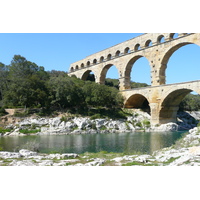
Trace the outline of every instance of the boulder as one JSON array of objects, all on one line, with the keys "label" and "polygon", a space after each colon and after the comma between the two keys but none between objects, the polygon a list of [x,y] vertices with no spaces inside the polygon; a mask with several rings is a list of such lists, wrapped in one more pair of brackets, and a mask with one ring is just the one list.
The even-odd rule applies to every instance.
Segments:
[{"label": "boulder", "polygon": [[169,131],[177,131],[178,129],[178,124],[174,123],[170,122],[172,123],[163,124],[157,127],[156,126],[152,127],[151,126],[151,130],[156,131],[168,132]]},{"label": "boulder", "polygon": [[96,127],[98,130],[107,125],[108,121],[107,119],[96,119],[95,118],[94,123],[96,123]]},{"label": "boulder", "polygon": [[200,147],[198,146],[193,146],[195,147],[190,147],[189,150],[189,154],[196,155],[200,156]]},{"label": "boulder", "polygon": [[8,135],[12,136],[16,136],[20,135],[19,128],[16,129]]},{"label": "boulder", "polygon": [[77,117],[75,118],[73,119],[75,120],[73,120],[76,125],[77,125],[78,129],[83,129],[87,127],[91,124],[91,120],[89,118]]},{"label": "boulder", "polygon": [[49,125],[52,127],[58,127],[61,122],[60,119],[60,117],[54,117],[56,118],[51,118],[49,121]]},{"label": "boulder", "polygon": [[25,149],[21,149],[19,152],[20,155],[24,157],[35,156],[37,155],[37,152],[30,151]]}]

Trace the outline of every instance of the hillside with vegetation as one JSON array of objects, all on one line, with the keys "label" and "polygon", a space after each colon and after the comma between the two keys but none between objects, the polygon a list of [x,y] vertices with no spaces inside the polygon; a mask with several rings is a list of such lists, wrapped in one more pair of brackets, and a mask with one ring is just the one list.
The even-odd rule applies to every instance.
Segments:
[{"label": "hillside with vegetation", "polygon": [[107,108],[121,108],[123,103],[123,99],[116,88],[103,85],[100,85],[90,81],[83,81],[74,77],[69,77],[66,72],[53,70],[51,71],[45,71],[43,66],[41,67],[34,63],[27,60],[23,57],[19,55],[15,55],[12,60],[10,65],[6,66],[6,65],[0,62],[0,100],[1,114],[4,114],[4,108],[37,108],[40,112],[44,114],[49,112],[53,110],[60,110],[67,109],[75,112],[83,112],[84,109],[89,110],[92,108],[98,108],[102,107]]},{"label": "hillside with vegetation", "polygon": [[[85,115],[92,115],[96,114],[103,115],[108,115],[108,113],[113,116],[123,117],[123,112],[121,109],[123,106],[123,97],[118,92],[119,83],[117,79],[106,78],[105,85],[100,85],[94,82],[94,77],[90,76],[87,81],[83,81],[74,77],[69,77],[67,72],[51,70],[53,71],[45,71],[44,67],[39,66],[33,62],[29,61],[24,57],[16,54],[9,65],[6,65],[0,62],[0,115],[5,115],[6,113],[4,108],[25,108],[26,112],[34,108],[37,113],[42,116],[49,114],[56,110],[62,111],[63,110],[67,110],[68,112],[77,113]],[[191,111],[200,109],[200,99],[199,95],[194,95],[190,94],[180,103],[180,110],[187,110]],[[131,87],[133,88],[149,86],[147,84],[141,83],[131,82]]]}]

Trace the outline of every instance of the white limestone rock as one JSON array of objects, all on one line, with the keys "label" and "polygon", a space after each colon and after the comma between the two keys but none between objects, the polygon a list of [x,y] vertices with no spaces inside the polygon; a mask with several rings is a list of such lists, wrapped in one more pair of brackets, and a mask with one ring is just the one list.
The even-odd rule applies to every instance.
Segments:
[{"label": "white limestone rock", "polygon": [[89,118],[77,117],[75,118],[73,119],[75,120],[73,120],[75,124],[76,124],[79,129],[83,129],[87,127],[87,126],[91,124],[91,120],[90,122]]},{"label": "white limestone rock", "polygon": [[89,162],[84,165],[86,166],[98,166],[102,165],[105,161],[105,159],[96,158],[95,160],[94,158],[94,161]]},{"label": "white limestone rock", "polygon": [[49,121],[50,127],[58,127],[61,122],[60,117],[54,117],[56,118],[51,118]]},{"label": "white limestone rock", "polygon": [[38,153],[36,152],[30,151],[25,149],[21,149],[19,152],[20,155],[24,157],[37,156]]},{"label": "white limestone rock", "polygon": [[16,136],[20,135],[19,128],[16,128],[16,130],[15,128],[13,132],[9,132],[11,133],[8,135],[12,136]]},{"label": "white limestone rock", "polygon": [[163,124],[157,127],[158,126],[153,126],[152,125],[151,130],[156,131],[168,132],[171,131],[177,131],[178,129],[178,125],[175,123],[170,122],[172,123]]},{"label": "white limestone rock", "polygon": [[29,160],[24,160],[20,161],[14,160],[8,165],[13,166],[35,166],[36,165],[33,161]]},{"label": "white limestone rock", "polygon": [[54,162],[51,160],[43,160],[39,163],[37,164],[40,166],[53,166]]},{"label": "white limestone rock", "polygon": [[0,151],[0,158],[5,158],[3,159],[12,158],[19,158],[22,156],[18,153],[14,152]]},{"label": "white limestone rock", "polygon": [[96,119],[93,121],[96,125],[96,127],[98,130],[102,128],[102,127],[107,125],[108,121],[107,119]]},{"label": "white limestone rock", "polygon": [[151,156],[149,155],[142,155],[135,158],[135,160],[139,162],[146,163],[149,161],[147,160],[151,158]]}]

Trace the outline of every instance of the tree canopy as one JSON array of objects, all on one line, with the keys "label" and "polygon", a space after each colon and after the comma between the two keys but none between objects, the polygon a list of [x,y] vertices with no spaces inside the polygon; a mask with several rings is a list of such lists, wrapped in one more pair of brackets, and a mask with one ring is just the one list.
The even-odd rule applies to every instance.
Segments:
[{"label": "tree canopy", "polygon": [[122,105],[123,99],[118,92],[117,88],[109,87],[104,85],[100,85],[91,81],[83,81],[74,77],[69,77],[66,72],[53,70],[51,71],[45,71],[44,68],[34,63],[29,61],[24,57],[19,55],[15,55],[12,60],[10,65],[7,66],[0,62],[0,98],[1,106],[8,107],[44,107],[48,108],[52,107],[61,109],[70,108],[77,107],[75,108],[84,107],[95,107],[99,106],[106,107],[118,107]]}]

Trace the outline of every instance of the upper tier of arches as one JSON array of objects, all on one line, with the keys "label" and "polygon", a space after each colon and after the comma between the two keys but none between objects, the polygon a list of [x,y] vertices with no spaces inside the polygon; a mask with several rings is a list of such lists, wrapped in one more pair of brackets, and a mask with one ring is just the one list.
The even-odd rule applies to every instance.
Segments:
[{"label": "upper tier of arches", "polygon": [[[144,48],[149,48],[153,46],[157,45],[182,37],[192,33],[183,33],[179,34],[175,33],[169,33],[165,34],[159,34],[154,38],[148,38],[143,41],[141,39],[140,43],[138,40],[135,40],[135,44],[134,42],[128,42],[127,45],[128,46],[124,45],[119,49],[115,49],[111,50],[113,52],[109,52],[106,56],[105,51],[102,51],[102,56],[99,52],[97,57],[96,58],[94,53],[94,57],[87,60],[88,59],[84,59],[80,64],[75,64],[70,67],[70,72],[72,72],[88,67],[101,63],[126,55],[132,53],[142,50],[146,49]],[[143,34],[146,35],[148,34]]]}]

